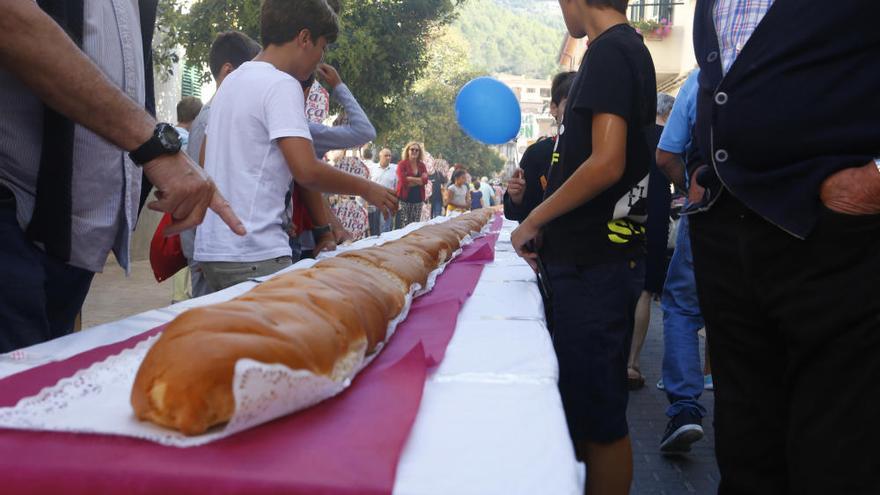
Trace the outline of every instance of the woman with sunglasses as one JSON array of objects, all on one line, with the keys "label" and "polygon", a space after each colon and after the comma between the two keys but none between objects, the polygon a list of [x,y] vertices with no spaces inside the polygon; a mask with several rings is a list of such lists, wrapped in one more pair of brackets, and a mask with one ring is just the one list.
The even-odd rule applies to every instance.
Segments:
[{"label": "woman with sunglasses", "polygon": [[425,199],[425,186],[429,180],[426,166],[422,160],[424,154],[422,145],[417,142],[410,142],[404,148],[401,161],[397,164],[397,194],[400,204],[396,228],[402,228],[412,223],[420,221],[422,209]]}]

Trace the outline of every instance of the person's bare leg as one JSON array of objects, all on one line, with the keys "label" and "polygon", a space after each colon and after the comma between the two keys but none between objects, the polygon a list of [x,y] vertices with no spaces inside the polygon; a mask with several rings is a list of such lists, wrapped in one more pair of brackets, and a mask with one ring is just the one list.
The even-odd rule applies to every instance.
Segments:
[{"label": "person's bare leg", "polygon": [[[652,293],[643,290],[636,305],[634,320],[633,338],[628,363],[628,378],[632,379],[636,379],[641,376],[640,367],[640,355],[646,336],[650,321]],[[633,371],[638,372],[638,377]]]},{"label": "person's bare leg", "polygon": [[589,442],[583,442],[578,445],[579,451],[583,452],[587,468],[586,495],[629,495],[632,478],[632,450],[629,435],[612,443],[604,444]]},{"label": "person's bare leg", "polygon": [[703,372],[704,376],[711,375],[711,369],[709,349],[707,345],[705,349],[704,365]]}]

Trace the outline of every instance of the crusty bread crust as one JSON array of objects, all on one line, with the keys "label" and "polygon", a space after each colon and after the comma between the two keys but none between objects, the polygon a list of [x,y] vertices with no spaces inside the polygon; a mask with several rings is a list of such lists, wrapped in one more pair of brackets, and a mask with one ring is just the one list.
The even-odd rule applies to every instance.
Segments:
[{"label": "crusty bread crust", "polygon": [[229,421],[234,414],[235,404],[232,386],[236,361],[246,358],[269,364],[281,364],[293,370],[304,370],[339,381],[351,378],[386,339],[389,324],[402,310],[411,287],[417,284],[424,287],[431,272],[450,259],[468,233],[479,231],[492,217],[491,210],[478,210],[443,223],[424,227],[398,240],[376,247],[348,252],[319,262],[311,268],[280,275],[227,302],[186,311],[171,322],[147,354],[138,371],[131,394],[131,403],[137,417],[191,435],[201,434],[211,427]]}]

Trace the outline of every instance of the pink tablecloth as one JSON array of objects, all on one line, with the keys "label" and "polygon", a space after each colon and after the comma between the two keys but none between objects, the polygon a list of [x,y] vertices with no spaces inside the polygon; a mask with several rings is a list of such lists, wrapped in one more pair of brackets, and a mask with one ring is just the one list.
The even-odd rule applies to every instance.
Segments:
[{"label": "pink tablecloth", "polygon": [[[453,334],[459,310],[476,285],[484,264],[492,260],[496,236],[490,235],[473,242],[440,276],[433,291],[415,301],[410,313],[384,351],[345,392],[310,409],[201,447],[179,449],[123,437],[26,431],[0,430],[0,485],[2,493],[49,493],[82,494],[155,493],[169,494],[198,493],[227,494],[237,493],[336,494],[391,494],[398,461],[418,410],[427,369],[439,363]],[[119,343],[97,348],[60,362],[49,364],[0,380],[0,406],[8,406],[54,383],[161,330],[161,327]],[[497,229],[500,218],[492,225]]]}]

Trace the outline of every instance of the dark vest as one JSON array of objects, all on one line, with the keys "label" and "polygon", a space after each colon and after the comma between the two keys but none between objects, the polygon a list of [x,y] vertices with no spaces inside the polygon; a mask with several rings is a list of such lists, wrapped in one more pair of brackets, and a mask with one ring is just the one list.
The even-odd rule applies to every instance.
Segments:
[{"label": "dark vest", "polygon": [[[44,116],[42,149],[37,182],[35,205],[32,219],[27,230],[28,237],[33,241],[41,243],[48,254],[65,261],[70,259],[71,242],[72,182],[72,167],[75,123],[49,107],[44,105]],[[38,0],[39,6],[61,26],[78,46],[82,47],[84,22],[84,0]],[[155,115],[155,101],[153,87],[152,54],[151,47],[158,0],[139,0],[139,9],[144,53],[146,109]]]},{"label": "dark vest", "polygon": [[714,0],[700,0],[696,7],[694,33],[695,53],[701,69],[695,134],[702,161],[712,166],[727,190],[751,209],[779,227],[800,238],[806,237],[814,226],[820,210],[819,189],[824,179],[840,169],[863,165],[880,154],[880,31],[876,27],[873,3],[866,0],[831,2],[820,0],[776,0],[756,29],[724,78],[713,18]]}]

